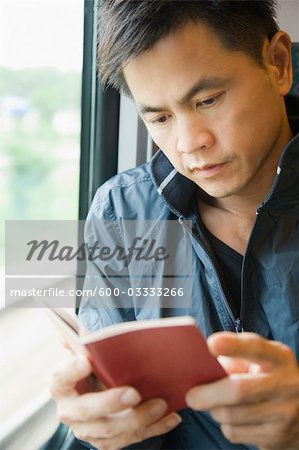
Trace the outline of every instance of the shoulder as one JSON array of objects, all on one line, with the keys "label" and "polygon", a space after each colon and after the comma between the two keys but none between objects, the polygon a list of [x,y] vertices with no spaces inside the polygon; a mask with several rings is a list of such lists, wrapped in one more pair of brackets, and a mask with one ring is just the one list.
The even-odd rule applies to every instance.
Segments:
[{"label": "shoulder", "polygon": [[95,216],[104,220],[115,220],[121,218],[127,220],[131,220],[139,218],[144,219],[151,219],[151,212],[166,207],[165,203],[159,194],[151,176],[149,162],[119,174],[113,177],[101,186],[97,191],[95,195],[89,213],[88,220]]}]

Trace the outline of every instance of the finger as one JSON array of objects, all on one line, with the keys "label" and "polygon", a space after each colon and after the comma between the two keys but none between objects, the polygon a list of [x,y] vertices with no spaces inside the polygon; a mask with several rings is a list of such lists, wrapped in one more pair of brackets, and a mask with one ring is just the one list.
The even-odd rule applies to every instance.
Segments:
[{"label": "finger", "polygon": [[145,436],[146,440],[147,439],[151,437],[161,435],[168,432],[173,429],[177,427],[182,421],[182,419],[180,415],[176,413],[173,413],[166,416],[154,424],[147,428]]},{"label": "finger", "polygon": [[279,370],[269,373],[241,374],[233,374],[221,380],[211,383],[194,387],[187,392],[186,401],[189,406],[194,409],[202,410],[225,406],[241,405],[276,400],[276,401],[293,400],[298,403],[298,387],[299,371],[297,369]]},{"label": "finger", "polygon": [[78,356],[74,356],[64,362],[60,364],[53,374],[50,389],[51,394],[54,399],[58,399],[65,396],[79,396],[75,388],[76,384],[87,376],[92,373],[92,368],[90,363],[87,358],[83,354]]},{"label": "finger", "polygon": [[94,422],[84,423],[78,423],[75,428],[77,437],[79,435],[82,440],[101,438],[109,438],[113,439],[118,436],[137,432],[142,429],[144,433],[146,428],[159,420],[165,413],[167,409],[167,403],[161,399],[155,399],[142,404],[133,409],[131,408],[102,418]]},{"label": "finger", "polygon": [[287,418],[291,418],[294,411],[294,407],[288,403],[282,403],[275,401],[271,401],[269,402],[263,402],[255,404],[250,404],[239,406],[228,406],[211,409],[210,413],[214,419],[223,425],[259,425],[267,421],[268,423],[282,421]]},{"label": "finger", "polygon": [[278,397],[286,394],[290,390],[286,388],[279,392],[280,384],[283,385],[283,380],[280,380],[280,373],[275,375],[263,374],[234,374],[221,380],[208,384],[197,386],[189,390],[186,396],[187,405],[194,409],[203,410],[224,406],[253,403],[263,401],[274,396]]},{"label": "finger", "polygon": [[145,428],[140,427],[132,431],[120,435],[113,438],[92,439],[88,441],[92,444],[97,448],[107,448],[120,449],[139,442],[143,441],[152,437],[159,436],[164,434],[170,431],[180,424],[182,420],[180,416],[176,413],[172,413],[155,423],[149,427]]},{"label": "finger", "polygon": [[94,421],[114,413],[121,411],[138,404],[141,400],[139,393],[134,389],[130,387],[120,387],[118,388],[108,389],[104,391],[93,393],[89,393],[69,399],[58,404],[58,413],[60,420],[64,423],[70,423]]},{"label": "finger", "polygon": [[273,424],[263,424],[251,426],[232,426],[227,424],[225,425],[221,425],[221,430],[224,436],[231,442],[235,444],[248,444],[261,446],[263,442],[269,443],[269,429],[273,429]]},{"label": "finger", "polygon": [[220,355],[233,357],[250,360],[251,361],[261,363],[267,363],[271,366],[279,366],[289,364],[295,365],[295,358],[290,348],[282,343],[268,340],[254,333],[242,333],[238,334],[227,332],[222,332],[214,334],[208,338],[208,345],[211,352],[216,356],[220,356]]},{"label": "finger", "polygon": [[264,448],[276,450],[289,449],[296,450],[298,447],[298,434],[294,433],[290,433],[289,428],[285,423],[275,422],[277,423],[263,423],[259,425],[240,426],[222,425],[221,429],[225,437],[231,442],[237,444],[243,443],[253,445],[259,448]]}]

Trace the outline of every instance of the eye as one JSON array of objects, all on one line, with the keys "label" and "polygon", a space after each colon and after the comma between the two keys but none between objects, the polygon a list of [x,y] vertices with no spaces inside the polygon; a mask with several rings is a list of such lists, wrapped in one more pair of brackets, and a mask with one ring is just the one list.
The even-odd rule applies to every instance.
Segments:
[{"label": "eye", "polygon": [[150,121],[152,125],[153,124],[162,125],[166,123],[170,117],[170,115],[164,115],[153,119]]},{"label": "eye", "polygon": [[206,108],[214,106],[219,100],[222,95],[223,94],[218,94],[218,95],[211,97],[202,100],[197,102],[196,106],[199,108]]}]

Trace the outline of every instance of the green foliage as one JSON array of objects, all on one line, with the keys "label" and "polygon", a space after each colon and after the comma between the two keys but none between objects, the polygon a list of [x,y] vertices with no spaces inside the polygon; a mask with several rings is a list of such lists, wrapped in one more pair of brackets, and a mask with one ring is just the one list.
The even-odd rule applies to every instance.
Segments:
[{"label": "green foliage", "polygon": [[[57,114],[70,111],[79,116],[80,104],[81,74],[74,72],[62,72],[52,69],[30,69],[16,70],[0,67],[0,176],[2,188],[2,199],[0,203],[0,214],[3,219],[76,219],[78,206],[79,168],[79,153],[80,137],[79,130],[65,133],[55,126],[54,119]],[[8,111],[1,112],[1,104],[11,97],[18,97],[24,99],[28,104],[28,111],[22,116],[16,117]],[[0,251],[4,243],[4,237],[2,232],[0,238]]]},{"label": "green foliage", "polygon": [[80,73],[74,72],[64,72],[50,68],[13,70],[8,68],[0,67],[0,98],[6,95],[14,95],[26,98],[33,107],[47,120],[51,119],[53,115],[57,110],[68,109],[79,109],[80,105],[81,77]]}]

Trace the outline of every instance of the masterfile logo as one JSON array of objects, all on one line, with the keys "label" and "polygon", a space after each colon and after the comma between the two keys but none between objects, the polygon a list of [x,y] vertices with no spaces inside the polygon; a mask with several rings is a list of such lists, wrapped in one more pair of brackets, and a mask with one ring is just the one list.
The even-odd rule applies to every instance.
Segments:
[{"label": "masterfile logo", "polygon": [[124,262],[125,267],[128,267],[133,258],[137,261],[149,261],[153,259],[156,261],[164,261],[170,257],[165,247],[161,246],[156,247],[156,239],[144,239],[141,237],[135,237],[132,243],[127,249],[119,245],[115,245],[114,247],[102,246],[100,242],[96,241],[89,247],[82,244],[77,248],[61,244],[57,239],[50,242],[46,240],[41,241],[33,240],[27,243],[31,248],[25,260],[30,261],[35,258],[40,261],[44,258],[48,258],[48,260],[53,261],[57,260],[62,261],[71,261],[75,259],[78,261],[84,261],[87,259],[90,261],[100,260],[105,261],[116,259]]},{"label": "masterfile logo", "polygon": [[[115,308],[142,307],[174,307],[176,301],[180,308],[190,304],[192,289],[192,255],[191,238],[187,228],[182,226],[178,221],[127,221],[120,219],[113,221],[96,220],[90,221],[6,221],[6,306],[16,306],[16,296],[27,297],[40,297],[44,295],[54,297],[53,292],[62,292],[56,299],[58,307],[68,307],[65,300],[73,295],[92,298],[93,303]],[[80,284],[80,289],[64,289],[64,285],[59,291],[54,290],[66,278],[74,280],[76,286],[84,278],[84,285]]]}]

